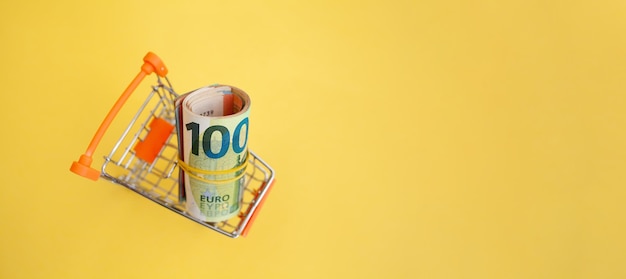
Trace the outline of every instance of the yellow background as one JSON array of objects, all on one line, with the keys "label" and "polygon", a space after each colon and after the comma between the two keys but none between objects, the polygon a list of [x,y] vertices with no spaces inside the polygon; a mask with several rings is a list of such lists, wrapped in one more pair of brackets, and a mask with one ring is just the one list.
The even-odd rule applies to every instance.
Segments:
[{"label": "yellow background", "polygon": [[[443,278],[626,278],[625,204],[626,160],[626,5],[624,1],[315,1],[276,1],[250,2],[228,1],[3,1],[0,5],[0,43],[2,189],[0,193],[0,278]],[[102,180],[94,183],[68,172],[69,166],[83,152],[104,115],[137,72],[146,51],[154,51],[167,63],[175,90],[181,93],[216,82],[234,85],[247,91],[254,98],[249,146],[276,169],[278,181],[248,238],[230,239],[199,226],[127,190]],[[98,166],[127,121],[118,121],[96,153],[94,166]],[[121,117],[130,115],[147,93],[147,86],[133,96]]]}]

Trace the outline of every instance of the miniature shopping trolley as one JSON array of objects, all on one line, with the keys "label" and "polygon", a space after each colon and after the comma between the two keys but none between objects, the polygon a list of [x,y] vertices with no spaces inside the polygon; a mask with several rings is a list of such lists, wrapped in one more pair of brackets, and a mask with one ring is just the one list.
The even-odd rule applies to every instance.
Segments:
[{"label": "miniature shopping trolley", "polygon": [[[237,216],[221,222],[205,222],[194,217],[187,212],[185,206],[185,199],[180,190],[179,179],[178,150],[176,129],[171,129],[175,123],[175,99],[178,95],[174,90],[166,75],[168,71],[161,59],[150,51],[144,58],[141,70],[122,94],[107,115],[91,141],[85,153],[81,155],[78,161],[73,162],[70,171],[93,180],[101,177],[120,185],[201,225],[230,237],[246,236],[265,200],[274,182],[274,171],[269,165],[253,152],[249,151],[248,162],[245,173],[242,194],[242,203],[240,212]],[[108,155],[104,156],[104,162],[100,171],[91,167],[94,152],[108,128],[129,97],[146,76],[156,72],[157,79],[150,92]]]}]

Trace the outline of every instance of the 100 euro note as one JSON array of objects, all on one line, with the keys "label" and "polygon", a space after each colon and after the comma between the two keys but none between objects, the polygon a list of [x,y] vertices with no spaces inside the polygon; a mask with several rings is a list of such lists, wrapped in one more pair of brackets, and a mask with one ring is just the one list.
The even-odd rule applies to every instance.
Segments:
[{"label": "100 euro note", "polygon": [[201,88],[180,96],[176,101],[176,111],[179,153],[179,165],[182,169],[179,179],[180,198],[186,201],[186,209],[191,216],[206,222],[217,222],[226,220],[237,215],[241,207],[242,192],[245,185],[244,176],[248,153],[247,148],[249,121],[250,97],[243,91],[232,86],[215,85]]}]

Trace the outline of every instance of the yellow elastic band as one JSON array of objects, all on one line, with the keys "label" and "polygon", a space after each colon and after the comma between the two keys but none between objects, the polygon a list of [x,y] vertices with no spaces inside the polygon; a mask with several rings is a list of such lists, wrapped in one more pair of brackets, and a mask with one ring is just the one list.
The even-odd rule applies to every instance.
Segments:
[{"label": "yellow elastic band", "polygon": [[248,163],[247,156],[244,162],[239,166],[230,169],[224,170],[206,170],[193,167],[189,165],[183,161],[179,160],[178,163],[183,169],[183,170],[193,172],[200,174],[209,175],[220,175],[233,173],[246,168]]},{"label": "yellow elastic band", "polygon": [[225,184],[234,182],[242,178],[245,174],[245,172],[243,172],[235,177],[230,179],[220,180],[210,180],[196,175],[190,172],[187,172],[186,170],[186,172],[191,178],[199,180],[205,183],[212,184]]},{"label": "yellow elastic band", "polygon": [[243,171],[238,175],[234,177],[229,179],[219,180],[212,180],[199,176],[199,174],[208,175],[221,175],[233,173],[243,170],[247,167],[248,163],[248,154],[246,153],[245,161],[240,165],[236,167],[226,170],[206,170],[193,167],[181,160],[178,161],[178,164],[183,171],[193,178],[209,184],[222,184],[231,183],[236,181],[240,179],[245,175],[245,171]]}]

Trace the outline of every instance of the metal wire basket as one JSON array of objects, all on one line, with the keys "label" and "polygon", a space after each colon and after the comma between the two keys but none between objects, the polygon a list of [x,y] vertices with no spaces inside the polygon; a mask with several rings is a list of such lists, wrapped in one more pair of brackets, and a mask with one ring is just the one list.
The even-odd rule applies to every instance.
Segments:
[{"label": "metal wire basket", "polygon": [[[237,216],[223,222],[204,222],[186,213],[185,200],[178,178],[181,173],[178,163],[178,149],[175,129],[168,133],[157,147],[152,150],[154,159],[150,162],[137,154],[138,144],[150,140],[155,122],[164,121],[174,126],[175,121],[175,99],[178,95],[173,89],[166,76],[167,70],[159,57],[149,52],[144,59],[144,64],[141,71],[118,100],[101,125],[85,153],[72,164],[71,171],[94,180],[101,177],[127,188],[144,197],[212,230],[233,238],[247,234],[270,190],[274,181],[274,170],[254,152],[250,151],[242,192],[242,204],[240,212]],[[153,72],[157,73],[157,84],[152,86],[152,90],[140,107],[108,155],[104,156],[104,162],[99,172],[91,168],[92,155],[100,140],[126,100],[145,76]]]}]

